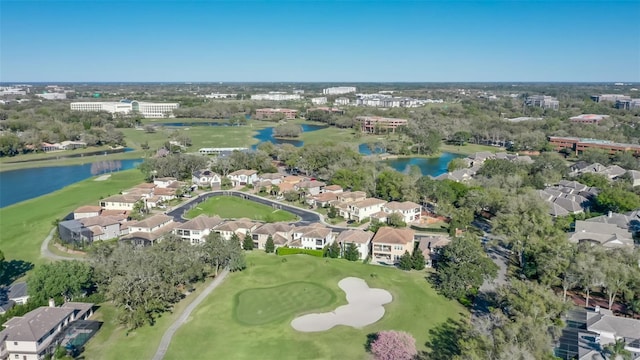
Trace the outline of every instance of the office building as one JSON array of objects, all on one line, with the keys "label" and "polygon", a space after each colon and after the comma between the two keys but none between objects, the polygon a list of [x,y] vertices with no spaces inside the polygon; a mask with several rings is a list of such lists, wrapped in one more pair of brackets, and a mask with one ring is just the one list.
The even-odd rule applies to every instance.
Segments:
[{"label": "office building", "polygon": [[298,94],[290,94],[275,92],[271,92],[267,94],[257,94],[251,95],[251,100],[274,101],[289,101],[300,100],[302,97]]},{"label": "office building", "polygon": [[256,109],[255,119],[259,120],[268,119],[272,119],[280,117],[283,119],[295,119],[298,113],[298,110],[288,109],[280,109],[264,108],[262,109]]},{"label": "office building", "polygon": [[550,96],[542,95],[535,95],[533,96],[529,96],[525,101],[526,106],[540,107],[544,109],[552,109],[557,110],[559,107],[559,101],[555,98]]},{"label": "office building", "polygon": [[367,133],[391,132],[395,132],[399,126],[405,126],[408,124],[408,120],[404,119],[394,118],[389,118],[377,116],[357,116],[356,119],[360,125],[361,131]]},{"label": "office building", "polygon": [[71,110],[78,111],[105,111],[114,114],[118,114],[129,115],[134,113],[138,113],[146,118],[157,118],[174,117],[173,111],[179,107],[179,103],[159,103],[143,102],[126,100],[122,100],[119,102],[74,102],[70,104]]},{"label": "office building", "polygon": [[324,89],[323,90],[323,94],[326,95],[339,95],[351,93],[355,93],[356,91],[356,87],[348,87],[345,86],[341,87],[332,87]]}]

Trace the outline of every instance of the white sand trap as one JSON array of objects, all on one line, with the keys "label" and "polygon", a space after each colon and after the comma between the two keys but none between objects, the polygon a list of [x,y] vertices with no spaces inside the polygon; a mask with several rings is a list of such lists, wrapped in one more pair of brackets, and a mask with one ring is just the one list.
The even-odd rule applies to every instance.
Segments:
[{"label": "white sand trap", "polygon": [[333,312],[308,314],[295,318],[290,324],[295,330],[303,332],[316,332],[328,330],[337,325],[345,325],[358,328],[375,323],[382,318],[385,312],[383,305],[392,302],[392,295],[386,290],[374,288],[370,288],[364,280],[356,277],[348,277],[339,281],[338,285],[346,294],[346,298],[349,304],[337,307]]},{"label": "white sand trap", "polygon": [[102,175],[96,178],[94,181],[104,181],[110,178],[111,176],[111,174],[104,174],[106,175]]}]

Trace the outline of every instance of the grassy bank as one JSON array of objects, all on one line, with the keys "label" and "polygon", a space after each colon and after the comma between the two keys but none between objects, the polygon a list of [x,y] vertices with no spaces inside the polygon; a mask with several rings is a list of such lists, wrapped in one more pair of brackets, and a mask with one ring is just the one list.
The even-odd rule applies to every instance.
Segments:
[{"label": "grassy bank", "polygon": [[[174,337],[165,359],[211,358],[238,359],[368,359],[364,346],[368,334],[382,330],[401,330],[409,332],[416,338],[418,349],[425,349],[425,344],[429,337],[429,330],[450,319],[458,319],[461,313],[466,312],[461,306],[438,295],[425,280],[425,272],[404,272],[396,269],[350,262],[340,259],[316,258],[304,255],[292,255],[285,258],[254,251],[247,255],[248,270],[238,273],[234,273],[219,287],[194,311],[186,324],[180,328]],[[370,287],[385,289],[392,293],[393,301],[385,306],[386,313],[380,321],[361,329],[339,326],[323,332],[303,333],[295,331],[289,322],[302,313],[330,311],[346,303],[345,294],[337,285],[340,280],[349,276],[363,278]],[[249,325],[238,320],[251,316],[237,312],[249,309],[240,302],[247,290],[263,292],[248,311],[265,310],[285,315],[270,317],[262,323]],[[306,306],[304,302],[296,303],[296,292],[305,291],[298,285],[302,282],[315,284],[318,289],[327,289],[335,295],[335,299]],[[273,294],[272,289],[280,289],[284,293],[290,293],[296,306],[296,314],[291,313],[286,306],[288,302]],[[280,302],[271,302],[267,295],[280,299]]]},{"label": "grassy bank", "polygon": [[96,204],[101,197],[112,195],[143,181],[143,176],[139,170],[129,170],[113,174],[108,180],[96,182],[92,178],[73,184],[55,192],[0,209],[0,248],[8,259],[19,259],[38,264],[45,260],[40,257],[40,245],[53,226],[53,221],[62,218],[79,206],[90,204]]},{"label": "grassy bank", "polygon": [[143,151],[137,150],[132,152],[103,155],[88,156],[77,158],[67,158],[51,160],[37,160],[18,163],[0,163],[0,172],[14,170],[29,168],[75,165],[80,165],[93,162],[111,160],[117,160],[136,159],[145,157],[147,154]]}]

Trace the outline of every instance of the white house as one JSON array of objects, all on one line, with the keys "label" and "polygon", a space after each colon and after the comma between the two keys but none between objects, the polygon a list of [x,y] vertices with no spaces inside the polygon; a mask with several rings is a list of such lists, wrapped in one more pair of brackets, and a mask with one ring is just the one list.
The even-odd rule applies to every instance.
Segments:
[{"label": "white house", "polygon": [[73,215],[74,219],[79,219],[89,217],[98,216],[102,210],[102,207],[98,206],[94,206],[89,205],[85,206],[82,206],[74,210]]},{"label": "white house", "polygon": [[115,195],[103,199],[99,201],[99,205],[104,209],[109,210],[127,210],[129,211],[133,210],[135,203],[141,200],[144,201],[144,197],[140,196],[119,195]]},{"label": "white house", "polygon": [[51,300],[49,307],[40,307],[22,316],[13,317],[2,325],[6,328],[0,332],[0,358],[4,359],[33,360],[41,360],[48,354],[52,354],[63,337],[59,336],[69,325],[78,320],[85,320],[93,314],[93,304],[87,303],[76,303],[72,302],[66,303],[60,307],[56,307]]},{"label": "white house", "polygon": [[219,216],[209,217],[203,214],[202,214],[184,223],[178,225],[173,229],[173,233],[180,237],[184,241],[188,242],[193,245],[200,244],[206,242],[206,238],[213,230],[213,229],[224,221]]},{"label": "white house", "polygon": [[313,224],[315,225],[298,227],[293,230],[293,236],[294,240],[290,246],[305,249],[322,250],[324,246],[333,243],[334,239],[334,236],[331,229],[325,227],[320,224]]},{"label": "white house", "polygon": [[350,203],[348,203],[347,211],[348,217],[345,218],[348,220],[352,220],[360,222],[366,219],[370,218],[370,216],[381,211],[383,206],[386,204],[386,201],[384,200],[373,198],[363,200]]},{"label": "white house", "polygon": [[192,183],[200,187],[211,187],[211,189],[216,190],[221,188],[221,176],[210,170],[205,169],[201,170],[193,171],[192,178]]},{"label": "white house", "polygon": [[336,240],[341,246],[343,253],[351,243],[355,244],[358,249],[360,255],[360,259],[363,260],[370,254],[371,246],[371,241],[375,233],[369,231],[365,231],[358,229],[352,229],[350,230],[346,230],[339,234]]},{"label": "white house", "polygon": [[392,201],[393,202],[386,203],[383,207],[383,211],[389,214],[397,213],[403,216],[403,220],[406,224],[419,220],[421,216],[421,207],[420,205],[410,201],[406,201],[402,202]]},{"label": "white house", "polygon": [[234,233],[240,237],[243,238],[246,234],[251,233],[257,229],[260,224],[252,221],[248,219],[237,219],[239,220],[228,221],[221,224],[215,227],[214,231],[218,233],[226,240],[230,240],[230,239]]},{"label": "white house", "polygon": [[268,181],[273,185],[277,185],[281,183],[285,176],[283,174],[277,173],[263,173],[265,174],[258,175],[258,181]]},{"label": "white house", "polygon": [[170,186],[173,183],[177,181],[177,179],[173,177],[163,177],[161,178],[157,178],[153,180],[154,185],[159,188],[166,188]]},{"label": "white house", "polygon": [[250,170],[242,169],[231,173],[227,176],[232,182],[233,186],[251,185],[258,180],[257,170]]}]

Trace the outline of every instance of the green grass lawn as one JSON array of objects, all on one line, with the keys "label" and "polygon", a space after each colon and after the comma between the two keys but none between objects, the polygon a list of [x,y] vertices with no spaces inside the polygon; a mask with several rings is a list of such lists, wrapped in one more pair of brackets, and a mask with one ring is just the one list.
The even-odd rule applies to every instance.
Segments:
[{"label": "green grass lawn", "polygon": [[49,194],[0,209],[0,247],[7,258],[27,261],[37,264],[45,260],[40,257],[40,245],[53,226],[52,222],[57,219],[61,219],[76,208],[83,205],[96,205],[100,198],[115,194],[138,183],[143,182],[143,176],[139,170],[129,170],[112,174],[108,180],[96,182],[91,178],[68,186],[62,189]]},{"label": "green grass lawn", "polygon": [[185,217],[192,218],[201,214],[205,214],[210,216],[217,215],[223,218],[248,218],[256,220],[268,222],[291,221],[296,220],[296,216],[284,210],[274,210],[272,207],[236,197],[226,196],[215,196],[199,204],[187,213]]},{"label": "green grass lawn", "polygon": [[[444,322],[459,318],[466,310],[456,302],[448,300],[436,293],[425,279],[426,272],[404,272],[397,269],[351,262],[341,259],[329,259],[300,255],[280,257],[255,251],[247,255],[248,268],[244,272],[233,273],[194,311],[188,321],[175,334],[165,359],[368,359],[364,346],[368,334],[383,330],[400,330],[409,332],[416,338],[418,348],[424,351],[429,335],[429,330]],[[345,294],[338,286],[339,280],[350,276],[361,277],[370,287],[386,289],[393,295],[393,301],[385,306],[386,313],[380,321],[361,329],[339,326],[325,332],[303,333],[295,331],[289,322],[302,313],[331,311],[338,306],[346,304]],[[316,284],[319,288],[312,290],[327,289],[335,295],[335,299],[323,306],[321,302],[300,295],[300,282]],[[258,309],[272,309],[275,315],[266,320],[261,313],[254,321],[263,325],[247,325],[240,322],[236,314],[238,309],[242,309],[242,318],[248,317]],[[296,308],[289,310],[290,305]]]},{"label": "green grass lawn", "polygon": [[236,294],[234,301],[235,306],[234,313],[235,319],[240,323],[246,325],[261,325],[288,319],[303,312],[315,309],[320,309],[334,302],[336,297],[334,292],[321,285],[311,282],[300,281],[285,284],[268,288],[262,288],[248,289]]}]

